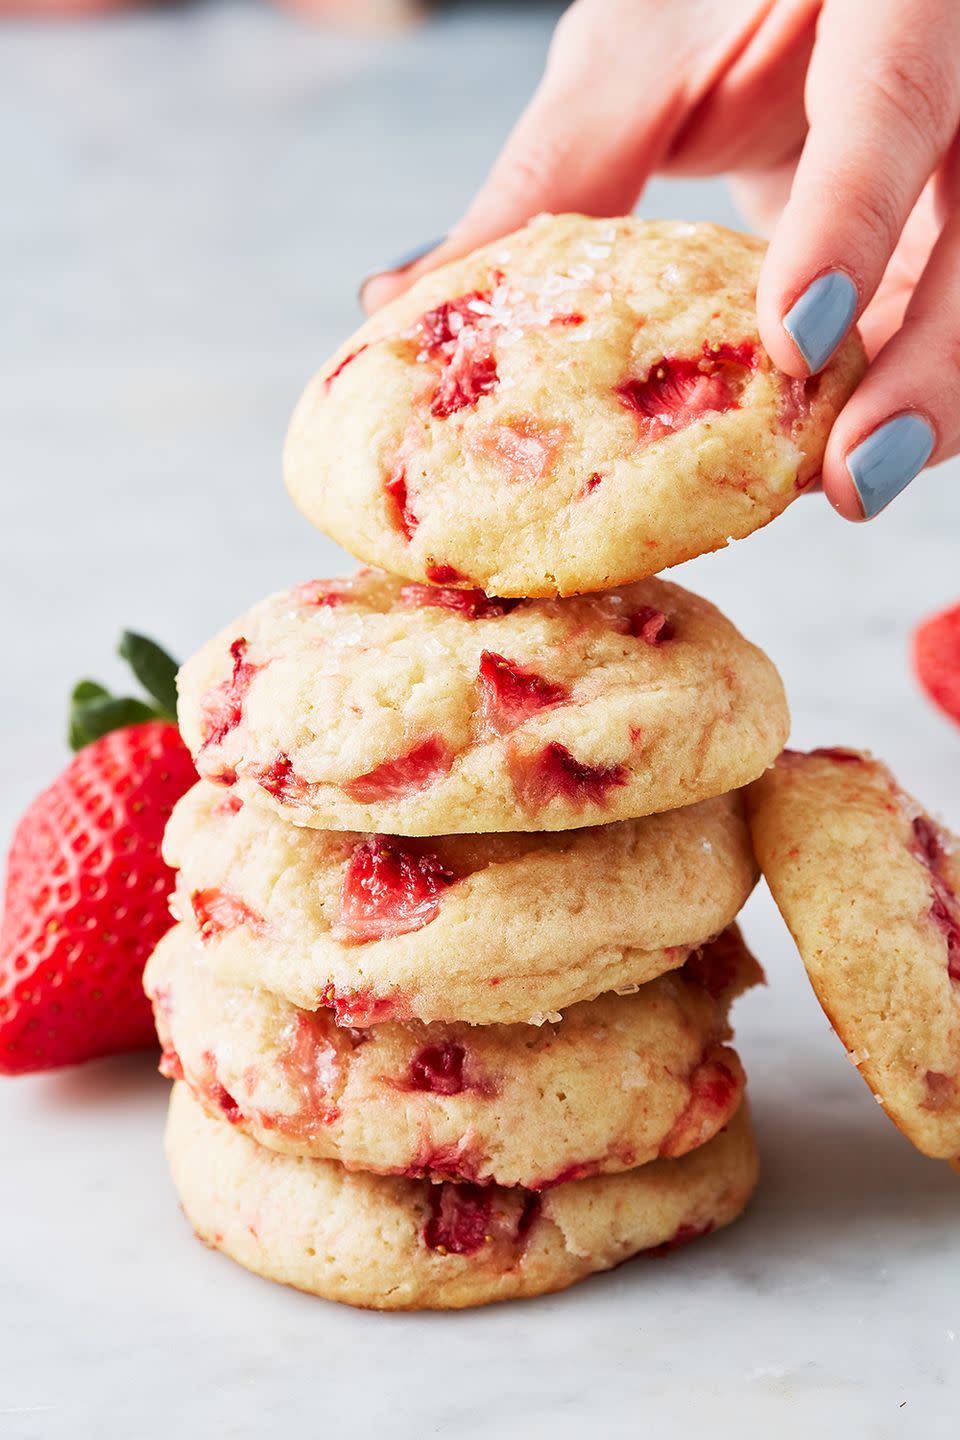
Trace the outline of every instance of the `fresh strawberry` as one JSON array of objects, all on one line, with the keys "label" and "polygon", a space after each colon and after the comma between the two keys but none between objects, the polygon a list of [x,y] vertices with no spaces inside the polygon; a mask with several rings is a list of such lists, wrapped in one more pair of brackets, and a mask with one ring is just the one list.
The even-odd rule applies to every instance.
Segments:
[{"label": "fresh strawberry", "polygon": [[81,681],[72,696],[69,737],[78,753],[53,785],[36,798],[19,823],[10,850],[0,948],[0,1073],[14,1074],[53,1068],[156,1043],[153,1022],[140,982],[145,960],[171,923],[167,902],[175,878],[160,856],[160,840],[172,806],[197,778],[174,721],[176,664],[145,638],[127,633],[119,649],[155,703],[113,697],[95,682]]},{"label": "fresh strawberry", "polygon": [[914,632],[913,649],[916,672],[924,689],[932,701],[947,715],[960,725],[960,603],[926,619]]}]

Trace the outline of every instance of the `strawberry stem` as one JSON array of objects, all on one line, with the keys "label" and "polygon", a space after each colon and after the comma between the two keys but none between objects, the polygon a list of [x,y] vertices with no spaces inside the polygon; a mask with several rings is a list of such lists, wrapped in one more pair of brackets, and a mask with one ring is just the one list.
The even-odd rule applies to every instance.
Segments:
[{"label": "strawberry stem", "polygon": [[176,718],[177,698],[176,677],[179,666],[160,646],[148,638],[134,632],[126,631],[122,634],[117,653],[127,661],[137,679],[162,712],[172,719]]},{"label": "strawberry stem", "polygon": [[128,663],[150,698],[149,702],[137,697],[116,697],[96,681],[84,679],[75,686],[70,697],[68,728],[68,743],[75,752],[114,730],[159,719],[176,724],[176,662],[154,642],[143,636],[127,631],[121,637],[118,652]]}]

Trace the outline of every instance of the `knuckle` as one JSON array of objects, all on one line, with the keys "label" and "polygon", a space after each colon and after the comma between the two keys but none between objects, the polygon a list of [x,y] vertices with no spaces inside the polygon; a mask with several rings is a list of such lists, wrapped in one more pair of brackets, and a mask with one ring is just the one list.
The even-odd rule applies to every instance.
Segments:
[{"label": "knuckle", "polygon": [[940,367],[944,379],[947,398],[955,408],[960,395],[960,330],[952,327],[947,334],[938,336],[937,343],[940,350]]},{"label": "knuckle", "polygon": [[563,171],[565,164],[566,146],[561,139],[544,136],[510,155],[497,179],[502,192],[517,200],[527,200],[543,193],[550,188],[555,177]]},{"label": "knuckle", "polygon": [[865,178],[859,172],[854,175],[840,176],[836,191],[837,213],[843,215],[848,234],[871,238],[885,255],[893,249],[900,230],[902,218],[896,195],[884,182],[874,175]]},{"label": "knuckle", "polygon": [[892,111],[896,120],[924,150],[940,149],[953,132],[956,119],[956,83],[948,67],[940,57],[920,48],[902,46],[897,52],[886,56],[878,62],[869,79],[885,106]]},{"label": "knuckle", "polygon": [[548,63],[563,55],[572,46],[578,45],[591,21],[589,0],[575,0],[563,12],[556,23],[548,50]]}]

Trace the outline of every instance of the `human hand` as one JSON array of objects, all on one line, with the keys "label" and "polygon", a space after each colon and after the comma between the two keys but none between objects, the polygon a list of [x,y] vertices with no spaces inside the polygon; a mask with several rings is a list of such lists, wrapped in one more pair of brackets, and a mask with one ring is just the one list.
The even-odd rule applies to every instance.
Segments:
[{"label": "human hand", "polygon": [[823,368],[852,323],[858,320],[871,358],[869,372],[833,426],[823,464],[823,487],[834,507],[848,519],[873,518],[928,463],[960,451],[960,23],[955,0],[675,0],[576,0],[557,26],[543,79],[476,198],[442,243],[404,266],[372,277],[363,288],[363,303],[372,310],[407,287],[422,273],[518,227],[540,211],[615,214],[630,212],[650,175],[729,174],[747,219],[772,236],[758,287],[758,322],[762,340],[776,366],[797,377]]}]

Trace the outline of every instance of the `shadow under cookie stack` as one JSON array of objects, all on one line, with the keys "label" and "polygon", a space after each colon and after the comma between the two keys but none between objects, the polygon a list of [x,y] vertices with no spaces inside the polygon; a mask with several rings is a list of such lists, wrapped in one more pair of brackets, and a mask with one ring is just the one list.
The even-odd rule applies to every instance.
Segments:
[{"label": "shadow under cookie stack", "polygon": [[[167,1138],[174,1183],[197,1234],[254,1272],[329,1298],[382,1309],[459,1307],[556,1290],[638,1254],[659,1254],[735,1220],[752,1193],[758,1168],[739,1059],[728,1043],[731,1002],[761,976],[734,923],[757,877],[740,791],[777,759],[789,727],[782,687],[772,664],[708,603],[649,574],[772,519],[816,468],[815,448],[856,375],[855,356],[806,394],[770,367],[753,329],[757,245],[715,228],[554,217],[427,278],[367,324],[309,387],[290,428],[286,476],[301,509],[376,569],[302,585],[262,602],[203,649],[180,673],[180,724],[203,778],[172,815],[164,851],[178,871],[174,926],[152,957],[145,976],[174,1089]],[[738,481],[721,497],[712,470],[739,454]]]}]

